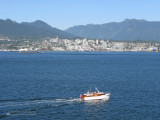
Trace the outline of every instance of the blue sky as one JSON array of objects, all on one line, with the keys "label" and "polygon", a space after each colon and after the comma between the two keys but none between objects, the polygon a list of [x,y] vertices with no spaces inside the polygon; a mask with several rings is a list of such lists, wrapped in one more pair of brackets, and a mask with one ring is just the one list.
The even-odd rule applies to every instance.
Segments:
[{"label": "blue sky", "polygon": [[14,20],[18,22],[31,22],[37,20],[41,20],[45,22],[46,22],[52,26],[63,30],[75,25],[97,24],[101,24],[111,22],[120,22],[127,18],[132,19],[132,18],[139,19],[144,19],[150,21],[160,21],[160,0],[0,0],[0,19],[6,19],[8,18]]}]

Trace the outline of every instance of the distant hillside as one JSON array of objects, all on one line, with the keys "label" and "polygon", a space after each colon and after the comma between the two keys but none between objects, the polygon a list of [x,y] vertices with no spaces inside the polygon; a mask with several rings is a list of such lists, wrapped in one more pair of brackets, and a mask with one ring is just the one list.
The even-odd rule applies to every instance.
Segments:
[{"label": "distant hillside", "polygon": [[97,39],[102,39],[119,40],[145,40],[160,41],[160,22],[150,22],[145,20],[127,19],[122,22],[114,22],[98,25],[94,25],[94,24],[75,26],[70,28],[64,31],[74,35],[88,38]]},{"label": "distant hillside", "polygon": [[18,23],[9,19],[5,20],[0,20],[0,34],[3,36],[7,37],[11,39],[20,40],[26,39],[33,40],[42,39],[46,37],[56,37],[58,36],[60,38],[74,38],[75,36],[60,30],[56,28],[51,27],[51,26],[46,23],[42,21],[38,20],[34,22],[29,23],[27,22]]}]

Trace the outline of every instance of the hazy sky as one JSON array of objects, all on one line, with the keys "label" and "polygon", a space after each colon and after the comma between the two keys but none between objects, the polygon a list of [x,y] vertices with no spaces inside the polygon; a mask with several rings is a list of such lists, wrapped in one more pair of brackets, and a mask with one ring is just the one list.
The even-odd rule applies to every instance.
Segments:
[{"label": "hazy sky", "polygon": [[127,18],[144,19],[151,21],[160,21],[160,0],[0,0],[0,19],[5,19],[9,18],[18,22],[26,21],[24,22],[31,22],[37,20],[41,20],[45,22],[46,22],[52,26],[63,30],[75,25],[97,24],[101,24],[111,22],[118,22],[122,21]]}]

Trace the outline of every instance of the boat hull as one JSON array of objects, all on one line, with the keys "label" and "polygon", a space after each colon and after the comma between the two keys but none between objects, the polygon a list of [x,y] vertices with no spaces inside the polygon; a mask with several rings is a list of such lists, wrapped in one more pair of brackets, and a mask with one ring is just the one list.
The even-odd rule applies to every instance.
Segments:
[{"label": "boat hull", "polygon": [[110,93],[106,93],[108,94],[98,96],[94,96],[88,97],[88,96],[83,98],[83,100],[87,101],[88,100],[109,100],[110,96]]}]

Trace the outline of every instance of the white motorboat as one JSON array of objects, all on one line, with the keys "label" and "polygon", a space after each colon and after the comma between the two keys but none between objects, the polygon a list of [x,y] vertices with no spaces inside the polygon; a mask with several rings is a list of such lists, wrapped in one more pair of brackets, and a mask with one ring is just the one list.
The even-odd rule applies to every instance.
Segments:
[{"label": "white motorboat", "polygon": [[[80,97],[82,100],[109,100],[110,97],[110,93],[103,93],[103,92],[99,92],[99,90],[97,88],[94,89],[96,90],[95,92],[88,91],[88,92],[82,95],[80,95]],[[96,91],[98,91],[96,92]]]}]

